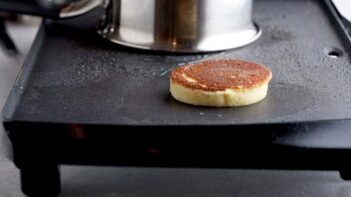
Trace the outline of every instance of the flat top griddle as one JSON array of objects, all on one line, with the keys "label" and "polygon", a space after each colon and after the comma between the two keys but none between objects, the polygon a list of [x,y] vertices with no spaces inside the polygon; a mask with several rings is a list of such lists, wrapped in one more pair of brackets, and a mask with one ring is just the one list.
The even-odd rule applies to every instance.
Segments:
[{"label": "flat top griddle", "polygon": [[[254,1],[254,20],[263,28],[263,35],[259,40],[248,46],[242,48],[209,54],[175,54],[137,50],[111,44],[95,33],[95,27],[102,13],[98,10],[81,18],[59,21],[46,20],[39,31],[36,40],[11,93],[4,110],[5,121],[14,121],[119,125],[149,125],[153,126],[172,125],[237,125],[316,121],[344,119],[351,119],[351,64],[347,47],[351,44],[343,38],[336,22],[320,1],[306,0],[288,0],[284,1],[271,0],[267,1]],[[170,70],[187,63],[220,58],[231,58],[253,61],[267,66],[274,72],[267,98],[261,102],[250,106],[233,108],[218,108],[198,107],[180,103],[174,100],[169,93],[169,80]]]},{"label": "flat top griddle", "polygon": [[[307,0],[263,0],[254,2],[254,19],[263,29],[262,38],[250,45],[239,49],[207,54],[175,54],[137,50],[112,44],[96,34],[95,27],[103,13],[99,10],[79,18],[59,21],[45,20],[4,107],[4,125],[13,147],[14,162],[21,171],[23,191],[32,192],[33,184],[40,195],[44,193],[43,188],[53,193],[59,193],[59,173],[57,165],[68,164],[136,166],[196,167],[298,169],[339,170],[343,179],[351,180],[350,160],[351,140],[351,82],[350,39],[329,1]],[[169,93],[169,74],[173,68],[187,63],[220,58],[231,58],[248,60],[266,65],[274,72],[267,98],[258,104],[236,108],[211,108],[191,106],[175,101]],[[197,128],[186,132],[185,127]],[[152,127],[146,131],[144,126]],[[172,125],[178,129],[169,129]]]}]

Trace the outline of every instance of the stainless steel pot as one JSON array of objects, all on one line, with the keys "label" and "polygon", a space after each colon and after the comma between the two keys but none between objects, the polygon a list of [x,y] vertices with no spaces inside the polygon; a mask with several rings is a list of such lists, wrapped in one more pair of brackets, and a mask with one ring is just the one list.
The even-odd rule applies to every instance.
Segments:
[{"label": "stainless steel pot", "polygon": [[100,32],[106,38],[116,43],[138,48],[167,51],[184,52],[215,51],[244,46],[252,42],[258,38],[261,33],[257,25],[252,22],[252,0],[112,0],[109,6],[105,25]]},{"label": "stainless steel pot", "polygon": [[98,32],[104,37],[111,41],[119,44],[137,48],[154,50],[178,52],[201,52],[222,50],[244,46],[256,40],[261,34],[259,27],[252,22],[252,0],[73,0],[38,0],[41,2],[51,2],[69,1],[60,8],[59,17],[70,17],[85,13],[95,7],[102,5],[106,8],[106,15]]}]

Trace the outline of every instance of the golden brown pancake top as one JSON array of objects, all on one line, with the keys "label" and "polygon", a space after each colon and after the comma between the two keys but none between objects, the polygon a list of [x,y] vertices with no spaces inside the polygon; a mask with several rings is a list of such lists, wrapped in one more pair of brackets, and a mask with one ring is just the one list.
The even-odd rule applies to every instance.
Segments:
[{"label": "golden brown pancake top", "polygon": [[223,91],[227,89],[236,89],[251,88],[256,87],[267,81],[271,79],[272,75],[271,71],[267,68],[258,64],[250,62],[239,60],[210,60],[202,62],[195,64],[190,64],[183,66],[177,68],[172,71],[170,79],[186,87],[194,89],[199,89],[207,91]]}]

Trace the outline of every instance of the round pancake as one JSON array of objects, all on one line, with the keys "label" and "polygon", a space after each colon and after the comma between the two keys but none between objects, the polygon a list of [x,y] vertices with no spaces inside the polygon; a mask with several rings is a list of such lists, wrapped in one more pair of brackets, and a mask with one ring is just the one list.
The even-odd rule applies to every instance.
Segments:
[{"label": "round pancake", "polygon": [[219,107],[226,106],[237,106],[246,105],[258,102],[266,96],[268,88],[268,84],[272,77],[272,73],[267,67],[251,62],[239,60],[210,60],[194,64],[190,64],[174,69],[171,74],[170,81],[170,90],[173,97],[179,101],[196,105],[215,106]]}]

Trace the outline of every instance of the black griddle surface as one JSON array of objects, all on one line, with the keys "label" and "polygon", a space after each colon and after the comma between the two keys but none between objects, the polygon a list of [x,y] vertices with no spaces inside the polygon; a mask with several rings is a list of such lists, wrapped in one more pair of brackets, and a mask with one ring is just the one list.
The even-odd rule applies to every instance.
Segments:
[{"label": "black griddle surface", "polygon": [[[95,33],[95,27],[101,14],[99,10],[79,18],[60,21],[46,20],[42,26],[34,44],[6,104],[4,112],[5,121],[15,121],[61,123],[103,124],[110,125],[150,125],[154,126],[169,125],[225,125],[229,126],[255,124],[316,121],[344,119],[351,119],[351,65],[346,48],[348,44],[340,35],[334,22],[319,1],[305,0],[288,0],[284,1],[254,1],[254,20],[262,27],[263,33],[259,40],[248,46],[223,52],[204,54],[175,54],[152,52],[127,48],[110,43]],[[231,58],[253,61],[267,66],[274,72],[267,98],[261,102],[250,106],[234,108],[216,108],[198,107],[179,103],[172,98],[169,92],[169,77],[171,69],[187,63],[217,58]],[[337,58],[328,57],[330,50],[336,50],[342,54]]]}]

